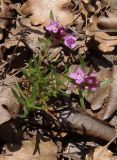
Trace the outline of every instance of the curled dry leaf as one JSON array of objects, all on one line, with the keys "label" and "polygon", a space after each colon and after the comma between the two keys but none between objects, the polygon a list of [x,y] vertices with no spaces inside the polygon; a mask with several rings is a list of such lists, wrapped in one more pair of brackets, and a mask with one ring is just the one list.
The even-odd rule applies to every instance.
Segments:
[{"label": "curled dry leaf", "polygon": [[90,135],[94,137],[95,137],[106,140],[106,141],[110,141],[115,135],[116,132],[115,131],[114,127],[113,127],[110,125],[100,120],[95,118],[88,114],[84,111],[83,112],[79,109],[70,109],[72,110],[67,110],[62,112],[59,118],[60,123],[62,121],[61,125],[62,124],[65,124],[67,127],[67,129],[70,125],[77,133],[81,133],[81,132],[85,134]]},{"label": "curled dry leaf", "polygon": [[11,89],[11,85],[12,87],[14,86],[17,79],[14,77],[12,77],[8,76],[4,81],[2,85],[0,87],[0,124],[1,124],[7,121],[12,117],[15,117],[17,114],[19,110],[20,106],[16,99],[13,95]]},{"label": "curled dry leaf", "polygon": [[113,72],[112,76],[113,80],[111,86],[110,94],[109,95],[108,104],[107,104],[105,113],[103,119],[106,119],[110,117],[117,109],[117,92],[116,94],[117,90],[117,67],[115,64],[113,67]]},{"label": "curled dry leaf", "polygon": [[61,24],[66,25],[72,23],[73,19],[73,16],[70,10],[70,9],[69,5],[70,7],[71,0],[34,0],[36,1],[32,0],[28,0],[22,5],[21,9],[22,13],[27,16],[30,15],[31,15],[30,18],[31,24],[35,25],[39,25],[40,24],[45,25],[49,23],[50,21],[50,12],[52,9],[53,14],[56,20],[57,19]]}]

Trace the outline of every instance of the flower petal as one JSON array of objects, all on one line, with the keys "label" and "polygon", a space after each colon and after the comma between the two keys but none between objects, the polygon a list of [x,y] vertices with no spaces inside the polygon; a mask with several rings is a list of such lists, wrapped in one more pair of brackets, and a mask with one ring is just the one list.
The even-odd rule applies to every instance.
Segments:
[{"label": "flower petal", "polygon": [[77,74],[75,73],[70,73],[69,77],[75,80],[77,79]]}]

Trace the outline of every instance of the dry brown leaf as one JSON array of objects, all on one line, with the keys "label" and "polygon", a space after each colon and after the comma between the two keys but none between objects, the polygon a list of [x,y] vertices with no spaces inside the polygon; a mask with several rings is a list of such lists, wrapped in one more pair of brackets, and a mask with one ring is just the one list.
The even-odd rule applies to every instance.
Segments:
[{"label": "dry brown leaf", "polygon": [[1,83],[0,90],[0,124],[1,124],[7,121],[12,117],[15,117],[17,114],[19,110],[20,106],[16,99],[13,95],[11,89],[11,85],[12,87],[14,86],[17,79],[16,78],[11,76],[11,77],[9,76],[4,80],[5,81]]},{"label": "dry brown leaf", "polygon": [[[10,2],[10,0],[6,1],[8,2],[6,4],[5,0],[1,0],[0,3],[0,17],[1,15],[0,24],[0,29],[2,29],[6,28],[8,23],[10,19],[7,19],[7,17],[11,17],[12,13],[11,14],[11,10],[9,6]],[[3,37],[3,33],[1,32],[2,30],[0,32],[0,41]]]},{"label": "dry brown leaf", "polygon": [[110,88],[110,86],[106,86],[108,87],[100,88],[98,89],[94,97],[93,96],[93,100],[91,106],[92,110],[97,110],[101,108],[104,102],[105,98],[107,98],[109,94]]},{"label": "dry brown leaf", "polygon": [[[91,109],[93,110],[97,110],[101,108],[102,108],[103,105],[105,100],[109,96],[110,88],[110,84],[109,84],[106,86],[97,88],[97,91],[92,93],[86,97],[86,99],[90,104],[91,102]],[[107,80],[111,79],[112,73],[111,75],[111,70],[106,68],[105,70],[105,68],[101,68],[99,72],[97,74],[98,80],[101,82],[105,81],[103,80]]]},{"label": "dry brown leaf", "polygon": [[89,0],[81,0],[85,3],[89,3],[91,1]]},{"label": "dry brown leaf", "polygon": [[40,0],[27,0],[26,3],[23,4],[21,8],[22,13],[27,16],[30,15],[32,15],[28,18],[30,18],[31,24],[36,25],[42,24],[43,25],[48,24],[50,21],[50,12],[52,9],[53,14],[56,20],[57,19],[61,24],[65,25],[69,24],[73,22],[73,16],[70,10],[70,8],[69,6],[71,2],[71,0],[42,0],[44,1]]},{"label": "dry brown leaf", "polygon": [[104,147],[97,147],[94,151],[93,155],[89,156],[86,157],[86,160],[112,160],[110,159],[114,156],[113,155],[111,151]]},{"label": "dry brown leaf", "polygon": [[113,51],[117,45],[117,36],[111,36],[107,33],[102,31],[100,33],[100,30],[97,26],[97,21],[98,21],[96,17],[95,17],[91,19],[91,23],[87,29],[86,33],[91,36],[93,35],[95,40],[95,41],[99,43],[98,47],[99,49],[100,50],[105,53]]},{"label": "dry brown leaf", "polygon": [[[36,159],[43,160],[57,160],[56,153],[57,155],[57,147],[53,142],[49,140],[44,142],[45,141],[40,140],[40,141],[37,145],[39,146],[35,146],[36,144],[36,139],[32,138],[34,139],[31,141],[22,141],[22,145],[14,144],[9,143],[9,144],[5,145],[7,146],[7,153],[8,155],[11,154],[11,156],[2,156],[1,154],[0,159],[0,160],[4,159],[5,160],[25,160],[23,159],[30,160],[38,160]],[[35,148],[36,147],[40,147],[35,149],[40,149],[34,154],[33,155]],[[20,148],[19,149],[19,150],[16,149]]]},{"label": "dry brown leaf", "polygon": [[[100,138],[105,140],[110,141],[115,135],[115,131],[114,127],[100,120],[95,118],[96,117],[93,117],[85,112],[86,111],[81,111],[81,109],[70,109],[72,110],[67,110],[62,112],[61,114],[59,119],[60,119],[61,124],[63,123],[64,125],[66,122],[66,126],[68,123],[67,129],[70,126],[72,126],[72,130],[73,129],[78,133],[82,133],[90,135],[94,137]],[[61,121],[62,118],[62,122]]]},{"label": "dry brown leaf", "polygon": [[99,25],[104,28],[107,29],[117,29],[117,14],[115,13],[113,13],[109,12],[108,15],[108,17],[102,16],[101,15],[98,19],[98,25]]},{"label": "dry brown leaf", "polygon": [[4,124],[2,123],[6,122],[11,119],[11,117],[7,110],[4,108],[2,107],[4,106],[0,106],[0,124]]},{"label": "dry brown leaf", "polygon": [[117,109],[117,92],[116,94],[117,90],[117,67],[115,64],[113,67],[113,72],[112,76],[113,82],[112,80],[111,88],[109,96],[108,103],[106,107],[106,109],[103,119],[106,119],[110,117]]}]

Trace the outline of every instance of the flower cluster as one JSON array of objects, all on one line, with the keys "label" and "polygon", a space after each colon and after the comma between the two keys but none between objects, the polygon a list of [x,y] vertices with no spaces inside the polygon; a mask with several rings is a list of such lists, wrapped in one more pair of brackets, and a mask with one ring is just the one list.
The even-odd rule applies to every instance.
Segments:
[{"label": "flower cluster", "polygon": [[61,40],[64,42],[64,45],[72,49],[76,46],[76,42],[77,38],[71,35],[67,34],[67,31],[59,22],[51,21],[49,25],[45,27],[46,32],[50,33],[53,38],[54,36],[54,39],[62,41]]},{"label": "flower cluster", "polygon": [[99,81],[97,79],[95,74],[93,73],[87,74],[80,68],[78,69],[74,72],[70,74],[70,78],[71,78],[76,81],[74,82],[80,87],[83,89],[86,89],[90,91],[96,91],[96,90],[99,85]]}]

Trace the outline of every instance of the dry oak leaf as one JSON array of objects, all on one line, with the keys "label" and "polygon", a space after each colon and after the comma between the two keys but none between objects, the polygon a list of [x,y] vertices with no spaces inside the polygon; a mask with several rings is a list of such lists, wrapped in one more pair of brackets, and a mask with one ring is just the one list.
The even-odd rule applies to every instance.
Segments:
[{"label": "dry oak leaf", "polygon": [[[6,152],[8,153],[5,153],[11,156],[6,156],[2,155],[0,156],[0,160],[4,159],[5,160],[26,160],[24,159],[29,160],[57,160],[57,156],[56,158],[58,147],[57,149],[57,145],[55,144],[50,140],[43,142],[45,141],[40,140],[40,141],[37,145],[39,146],[35,146],[36,144],[36,138],[34,137],[31,141],[25,140],[26,141],[22,141],[22,146],[19,144],[13,144],[15,143],[11,144],[11,143],[6,144]],[[11,153],[12,155],[12,156],[10,155]],[[39,148],[36,148],[37,147]],[[16,150],[17,149],[19,150]]]},{"label": "dry oak leaf", "polygon": [[112,152],[105,147],[99,147],[95,148],[92,158],[91,156],[87,156],[86,159],[87,160],[93,159],[94,160],[111,160],[111,159],[113,156]]},{"label": "dry oak leaf", "polygon": [[4,82],[1,83],[0,88],[0,124],[1,124],[7,121],[12,117],[15,117],[17,114],[19,110],[20,106],[16,99],[13,95],[11,90],[11,86],[13,87],[16,81],[16,78],[11,76],[12,77],[8,76],[4,81]]},{"label": "dry oak leaf", "polygon": [[[107,29],[117,29],[117,13],[115,12],[110,13],[112,12],[110,12],[106,15],[108,15],[108,17],[104,16],[100,16],[98,19],[98,24],[99,26],[104,28]],[[117,11],[117,10],[116,9],[116,11]]]},{"label": "dry oak leaf", "polygon": [[110,52],[114,50],[115,48],[116,45],[117,47],[117,36],[110,36],[109,34],[102,32],[95,32],[94,36],[95,34],[95,40],[99,42],[100,43],[98,47],[101,51],[106,52]]},{"label": "dry oak leaf", "polygon": [[60,23],[64,25],[71,24],[73,21],[73,15],[70,10],[70,8],[71,0],[28,0],[22,5],[21,10],[21,11],[24,15],[29,16],[32,25],[45,25],[49,24],[50,20],[50,11],[52,11],[55,19],[57,19]]},{"label": "dry oak leaf", "polygon": [[110,52],[114,50],[117,45],[117,36],[110,36],[109,34],[102,31],[99,31],[101,30],[97,27],[98,19],[96,16],[92,16],[90,20],[90,23],[92,23],[88,26],[86,30],[86,34],[87,34],[94,37],[96,43],[97,42],[99,43],[98,48],[98,49],[104,53]]},{"label": "dry oak leaf", "polygon": [[0,41],[3,37],[2,29],[6,28],[8,23],[10,22],[8,21],[12,19],[7,19],[7,17],[11,17],[12,13],[11,15],[11,10],[9,6],[10,2],[9,0],[6,2],[4,1],[6,0],[1,0],[0,3],[0,18],[1,16],[0,23]]},{"label": "dry oak leaf", "polygon": [[112,78],[113,80],[111,84],[111,88],[109,96],[108,101],[105,112],[103,119],[108,119],[116,110],[117,112],[117,65],[114,65],[113,68],[112,74]]}]

